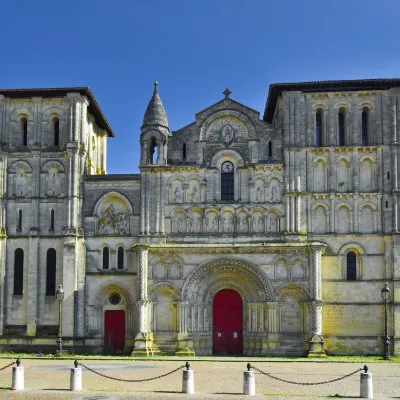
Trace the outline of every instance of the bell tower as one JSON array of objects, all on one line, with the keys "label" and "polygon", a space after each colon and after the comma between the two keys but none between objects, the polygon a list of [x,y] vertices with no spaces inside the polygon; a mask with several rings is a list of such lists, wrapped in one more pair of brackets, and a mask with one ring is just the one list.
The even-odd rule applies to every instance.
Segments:
[{"label": "bell tower", "polygon": [[169,131],[167,115],[158,92],[158,82],[155,80],[153,94],[147,107],[141,128],[141,134],[140,138],[141,148],[140,166],[159,165],[167,165],[167,151]]}]

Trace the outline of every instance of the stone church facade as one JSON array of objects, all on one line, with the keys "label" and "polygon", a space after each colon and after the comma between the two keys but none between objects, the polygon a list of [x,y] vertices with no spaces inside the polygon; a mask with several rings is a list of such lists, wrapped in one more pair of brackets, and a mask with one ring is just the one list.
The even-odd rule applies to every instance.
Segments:
[{"label": "stone church facade", "polygon": [[59,315],[55,291],[61,283],[66,295],[62,305],[62,333],[65,347],[82,352],[109,353],[130,352],[135,355],[168,354],[200,355],[223,354],[268,355],[381,354],[384,314],[381,290],[388,281],[391,294],[389,305],[389,331],[392,354],[400,352],[399,265],[399,197],[400,79],[377,79],[271,84],[263,117],[258,112],[232,99],[228,88],[221,100],[196,114],[193,123],[172,132],[156,84],[137,137],[140,148],[140,174],[106,174],[107,140],[115,135],[90,90],[84,87],[49,89],[0,89],[0,350],[54,350]]}]

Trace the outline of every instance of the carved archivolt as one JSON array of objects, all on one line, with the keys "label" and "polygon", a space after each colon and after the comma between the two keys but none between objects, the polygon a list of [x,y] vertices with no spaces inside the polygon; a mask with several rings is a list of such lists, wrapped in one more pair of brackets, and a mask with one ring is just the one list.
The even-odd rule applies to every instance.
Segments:
[{"label": "carved archivolt", "polygon": [[123,305],[125,304],[129,306],[133,306],[134,302],[131,295],[131,291],[128,287],[123,284],[119,282],[113,281],[109,281],[102,284],[97,287],[93,292],[91,296],[89,301],[89,305],[98,306],[102,306],[107,304],[108,296],[112,293],[117,293],[121,295],[121,304]]},{"label": "carved archivolt", "polygon": [[51,168],[56,168],[59,173],[65,172],[65,170],[63,164],[58,161],[54,160],[50,160],[50,161],[45,162],[42,167],[42,170],[40,170],[44,173],[48,173]]},{"label": "carved archivolt", "polygon": [[[189,275],[184,284],[182,290],[182,299],[188,301],[199,301],[204,302],[211,301],[215,291],[221,290],[225,288],[233,288],[238,291],[247,302],[258,302],[273,301],[274,297],[272,287],[267,277],[256,265],[244,260],[229,258],[223,258],[206,262],[198,267]],[[213,291],[209,288],[215,288]]]},{"label": "carved archivolt", "polygon": [[296,284],[286,284],[279,287],[279,288],[276,292],[276,300],[278,301],[282,301],[282,299],[288,296],[292,296],[296,297],[299,301],[304,302],[310,301],[311,297],[308,291],[304,286]]},{"label": "carved archivolt", "polygon": [[9,173],[15,173],[19,171],[17,170],[23,169],[25,173],[32,173],[32,168],[30,164],[28,162],[20,160],[15,162],[11,165],[10,166],[8,170]]},{"label": "carved archivolt", "polygon": [[161,293],[166,293],[170,294],[175,301],[179,301],[181,297],[181,294],[179,288],[172,284],[167,282],[160,282],[153,285],[149,288],[148,297],[150,301],[156,301],[158,297]]}]

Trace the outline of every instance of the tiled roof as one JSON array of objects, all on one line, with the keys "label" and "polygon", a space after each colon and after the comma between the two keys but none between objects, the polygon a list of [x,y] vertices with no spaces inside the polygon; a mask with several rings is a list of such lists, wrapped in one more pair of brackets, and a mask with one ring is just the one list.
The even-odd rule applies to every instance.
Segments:
[{"label": "tiled roof", "polygon": [[113,131],[96,100],[92,92],[89,87],[62,87],[60,88],[37,88],[5,89],[0,89],[0,93],[7,97],[14,98],[45,97],[43,98],[56,97],[61,97],[66,96],[67,93],[78,93],[87,97],[89,101],[88,111],[94,116],[97,125],[101,128],[106,130],[110,138],[115,136]]},{"label": "tiled roof", "polygon": [[168,129],[168,122],[166,113],[160,97],[158,91],[158,85],[157,80],[154,84],[154,91],[146,110],[143,121],[142,128],[147,126],[158,125],[164,127]]},{"label": "tiled roof", "polygon": [[400,87],[400,78],[381,78],[379,79],[342,80],[313,81],[307,82],[279,83],[274,83],[269,86],[269,91],[264,113],[264,121],[271,123],[273,118],[277,101],[282,92],[287,91],[317,92],[340,91],[375,90],[386,90],[392,87]]}]

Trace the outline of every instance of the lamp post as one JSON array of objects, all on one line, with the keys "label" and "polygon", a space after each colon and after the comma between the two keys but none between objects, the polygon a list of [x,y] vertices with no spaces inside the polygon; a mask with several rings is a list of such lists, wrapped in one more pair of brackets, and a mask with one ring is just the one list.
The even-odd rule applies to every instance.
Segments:
[{"label": "lamp post", "polygon": [[58,325],[57,342],[57,352],[60,357],[62,353],[62,302],[64,299],[64,291],[61,284],[60,284],[56,292],[56,296],[57,300],[59,303],[59,321]]},{"label": "lamp post", "polygon": [[389,299],[390,301],[390,289],[388,288],[388,284],[386,281],[385,286],[385,287],[381,289],[381,295],[385,305],[385,335],[383,339],[384,349],[384,360],[390,360],[389,350],[390,340],[389,342],[388,329],[388,318],[387,303]]}]

